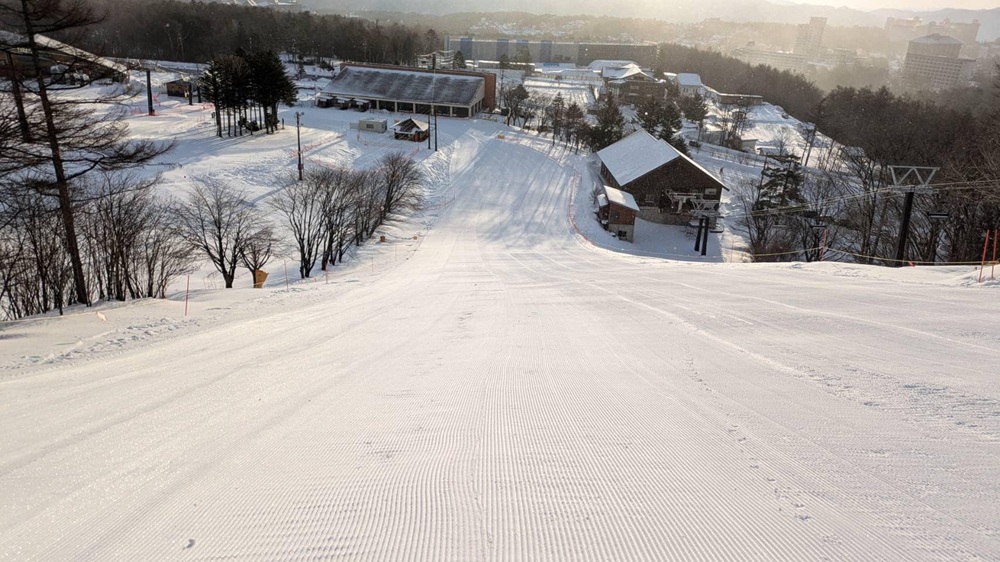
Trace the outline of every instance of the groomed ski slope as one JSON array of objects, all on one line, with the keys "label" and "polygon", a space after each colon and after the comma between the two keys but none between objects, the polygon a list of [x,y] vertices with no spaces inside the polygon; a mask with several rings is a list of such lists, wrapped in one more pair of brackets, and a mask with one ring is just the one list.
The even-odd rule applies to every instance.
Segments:
[{"label": "groomed ski slope", "polygon": [[363,260],[331,282],[272,289],[270,300],[235,289],[231,317],[213,323],[180,325],[173,335],[131,348],[56,362],[0,381],[0,560],[705,560],[997,560],[1000,556],[1000,306],[995,290],[963,283],[968,270],[882,269],[832,264],[790,265],[684,263],[617,254],[588,244],[571,222],[590,179],[572,166],[550,157],[547,143],[511,142],[472,126],[447,147],[443,173],[451,184],[432,228],[387,267]]}]

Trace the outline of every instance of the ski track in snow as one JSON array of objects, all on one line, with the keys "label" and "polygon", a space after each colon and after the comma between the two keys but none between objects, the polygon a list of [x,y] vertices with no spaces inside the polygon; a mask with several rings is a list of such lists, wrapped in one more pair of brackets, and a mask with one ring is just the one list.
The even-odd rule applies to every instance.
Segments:
[{"label": "ski track in snow", "polygon": [[[410,221],[387,225],[388,243],[363,246],[331,275],[283,288],[196,291],[189,319],[177,318],[178,299],[108,308],[106,325],[82,314],[5,325],[0,370],[0,560],[231,560],[1000,560],[1000,388],[997,384],[1000,334],[994,291],[960,286],[928,267],[889,271],[841,264],[779,265],[682,262],[619,254],[584,239],[592,178],[589,161],[545,140],[491,123],[442,122],[441,151],[416,150],[429,177],[425,211]],[[379,138],[363,140],[334,128],[304,131],[313,161],[369,164],[387,151],[413,148]],[[290,153],[273,138],[261,138],[271,149],[246,168],[222,167],[225,157],[188,158],[183,152],[167,180],[182,186],[186,175],[213,172],[243,181],[260,198],[269,190],[255,176]],[[66,348],[28,357],[13,350],[18,341],[55,333]],[[342,119],[339,112],[314,110],[304,120]],[[237,153],[254,146],[239,138]]]}]

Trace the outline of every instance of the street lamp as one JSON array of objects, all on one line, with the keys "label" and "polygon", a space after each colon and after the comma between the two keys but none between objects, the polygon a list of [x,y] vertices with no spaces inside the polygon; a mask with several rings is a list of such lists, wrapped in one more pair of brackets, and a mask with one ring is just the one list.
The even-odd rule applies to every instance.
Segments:
[{"label": "street lamp", "polygon": [[303,181],[303,166],[301,146],[300,119],[300,117],[305,114],[296,110],[295,115],[296,119],[297,141],[298,169],[298,177],[299,181]]}]

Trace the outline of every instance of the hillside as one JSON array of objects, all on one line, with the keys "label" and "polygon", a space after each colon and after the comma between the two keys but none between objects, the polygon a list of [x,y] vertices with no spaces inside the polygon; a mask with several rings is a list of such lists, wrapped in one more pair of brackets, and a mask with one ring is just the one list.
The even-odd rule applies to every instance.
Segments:
[{"label": "hillside", "polygon": [[[218,289],[207,270],[193,276],[187,317],[183,279],[165,301],[140,301],[93,311],[0,324],[0,559],[243,560],[927,560],[992,559],[1000,556],[1000,407],[997,280],[977,285],[973,267],[881,268],[832,263],[752,264],[722,262],[725,242],[713,236],[710,256],[643,256],[619,251],[591,221],[589,192],[597,183],[593,161],[540,137],[485,120],[441,120],[440,151],[347,128],[356,112],[305,108],[302,141],[307,162],[365,165],[387,151],[403,149],[419,160],[428,177],[425,209],[385,227],[386,243],[366,245],[328,275],[286,284],[280,258],[265,289],[253,290],[245,274],[232,290]],[[294,170],[294,134],[214,139],[207,108],[174,104],[129,120],[135,136],[176,139],[178,148],[162,162],[168,189],[178,194],[196,176],[211,176],[240,186],[263,202],[276,190],[275,173]]]}]

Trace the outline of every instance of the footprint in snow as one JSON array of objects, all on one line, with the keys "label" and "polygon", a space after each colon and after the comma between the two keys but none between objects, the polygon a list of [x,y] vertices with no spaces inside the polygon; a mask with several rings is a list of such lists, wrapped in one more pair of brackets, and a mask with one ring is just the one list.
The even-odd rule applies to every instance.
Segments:
[{"label": "footprint in snow", "polygon": [[189,541],[187,545],[186,544],[185,549],[189,549],[193,547],[195,543],[195,540],[193,539],[189,539]]}]

